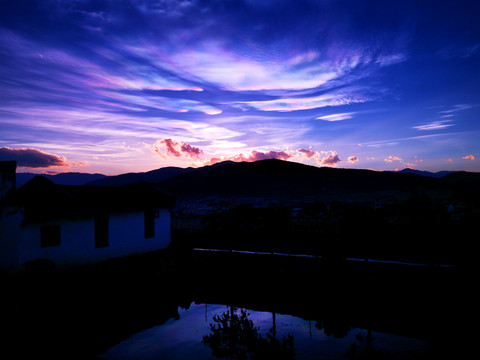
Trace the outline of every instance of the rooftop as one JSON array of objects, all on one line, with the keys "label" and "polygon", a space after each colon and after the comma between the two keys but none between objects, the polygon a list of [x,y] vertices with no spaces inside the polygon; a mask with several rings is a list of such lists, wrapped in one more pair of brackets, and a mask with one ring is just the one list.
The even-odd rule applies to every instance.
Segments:
[{"label": "rooftop", "polygon": [[25,206],[25,222],[33,222],[56,218],[66,218],[89,217],[101,214],[126,212],[160,208],[172,208],[175,203],[175,198],[161,189],[152,184],[140,183],[119,187],[64,185],[57,184],[42,176],[36,176],[5,199],[4,203],[10,205]]}]

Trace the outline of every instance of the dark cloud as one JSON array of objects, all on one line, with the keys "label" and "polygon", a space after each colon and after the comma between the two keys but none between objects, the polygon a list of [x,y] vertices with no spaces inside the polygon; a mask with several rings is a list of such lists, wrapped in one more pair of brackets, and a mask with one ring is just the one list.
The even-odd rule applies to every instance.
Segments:
[{"label": "dark cloud", "polygon": [[37,149],[32,148],[28,148],[14,149],[6,147],[2,147],[0,150],[0,160],[4,161],[7,160],[14,160],[17,162],[17,166],[21,167],[32,168],[45,168],[65,166],[71,166],[72,164],[67,163],[65,158],[54,154],[47,153]]}]

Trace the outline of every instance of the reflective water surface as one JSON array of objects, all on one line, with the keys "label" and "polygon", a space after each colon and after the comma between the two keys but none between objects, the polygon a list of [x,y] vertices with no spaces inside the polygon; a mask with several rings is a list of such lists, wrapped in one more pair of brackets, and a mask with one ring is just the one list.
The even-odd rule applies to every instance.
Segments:
[{"label": "reflective water surface", "polygon": [[204,252],[190,254],[181,252],[178,256],[158,254],[104,267],[64,272],[36,272],[0,279],[5,295],[0,300],[2,310],[0,359],[129,359],[452,359],[463,358],[459,353],[469,345],[477,343],[476,334],[469,325],[477,305],[465,290],[465,273],[455,268],[407,266],[398,264],[350,261],[325,261],[315,258]]},{"label": "reflective water surface", "polygon": [[311,319],[303,319],[292,315],[252,310],[217,304],[199,304],[193,303],[185,308],[178,307],[178,317],[169,319],[164,323],[137,333],[126,340],[112,347],[99,357],[106,359],[213,359],[217,358],[234,359],[256,359],[260,358],[283,359],[357,359],[366,358],[405,359],[421,357],[430,350],[430,344],[426,341],[413,338],[353,327],[343,324],[331,324]]}]

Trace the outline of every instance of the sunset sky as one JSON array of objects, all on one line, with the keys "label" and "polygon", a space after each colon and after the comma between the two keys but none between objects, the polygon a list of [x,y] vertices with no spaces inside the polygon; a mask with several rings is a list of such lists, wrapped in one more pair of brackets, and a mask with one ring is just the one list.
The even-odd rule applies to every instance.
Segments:
[{"label": "sunset sky", "polygon": [[247,161],[268,158],[277,158],[319,166],[389,170],[412,168],[431,171],[450,170],[480,171],[480,4],[479,0],[433,1],[383,0],[379,1],[293,0],[180,0],[130,1],[68,0],[1,0],[0,5],[0,160],[17,160],[20,172],[97,172],[109,175],[150,170],[167,166],[200,166],[224,160]]}]

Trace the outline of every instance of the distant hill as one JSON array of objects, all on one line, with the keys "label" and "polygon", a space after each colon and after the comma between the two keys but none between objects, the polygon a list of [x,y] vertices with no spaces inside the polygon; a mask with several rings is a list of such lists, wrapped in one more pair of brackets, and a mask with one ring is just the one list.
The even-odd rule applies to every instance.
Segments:
[{"label": "distant hill", "polygon": [[448,174],[455,173],[454,171],[444,171],[434,172],[424,171],[408,168],[406,168],[397,172],[402,173],[411,173],[423,176],[438,178],[441,178]]},{"label": "distant hill", "polygon": [[[61,173],[53,175],[41,174],[55,183],[62,185],[83,185],[91,181],[107,178],[107,176],[102,174],[95,173],[95,174],[72,172],[67,173]],[[28,173],[16,173],[16,187],[19,188],[31,179],[40,174]]]},{"label": "distant hill", "polygon": [[447,182],[454,183],[462,182],[463,183],[469,183],[480,182],[480,173],[474,172],[458,171],[447,175],[443,177],[443,180]]},{"label": "distant hill", "polygon": [[179,197],[205,197],[212,196],[233,197],[268,197],[282,199],[323,199],[327,200],[338,199],[346,200],[364,197],[381,196],[396,193],[410,193],[445,192],[447,185],[438,178],[417,175],[412,173],[382,172],[367,170],[345,169],[311,166],[293,162],[270,159],[250,163],[246,162],[238,163],[230,162],[207,166],[174,176],[161,182],[159,186]]},{"label": "distant hill", "polygon": [[87,183],[87,185],[102,186],[122,186],[126,185],[140,182],[155,183],[159,183],[172,177],[181,174],[185,174],[190,172],[194,170],[194,168],[165,167],[146,172],[133,173],[129,173],[106,177],[93,180]]}]

